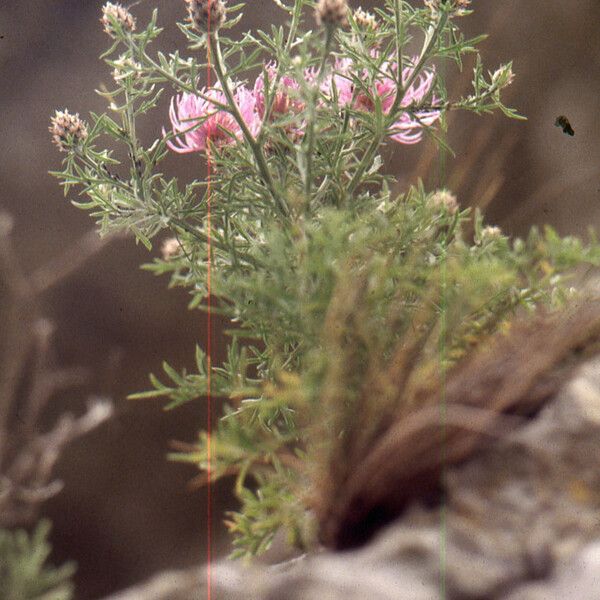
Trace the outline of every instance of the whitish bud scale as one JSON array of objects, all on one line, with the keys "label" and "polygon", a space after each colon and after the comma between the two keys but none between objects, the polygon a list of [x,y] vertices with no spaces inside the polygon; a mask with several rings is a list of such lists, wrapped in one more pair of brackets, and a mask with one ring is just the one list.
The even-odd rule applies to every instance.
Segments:
[{"label": "whitish bud scale", "polygon": [[104,31],[111,37],[115,37],[116,33],[113,22],[115,21],[120,24],[124,31],[131,32],[135,31],[136,25],[135,20],[129,10],[117,3],[107,2],[102,9],[102,17],[100,20],[104,27]]},{"label": "whitish bud scale", "polygon": [[72,146],[77,145],[84,141],[88,135],[87,127],[84,121],[80,119],[79,114],[70,114],[67,110],[61,111],[57,110],[54,117],[51,118],[51,123],[49,130],[52,135],[52,142],[62,151],[68,151]]},{"label": "whitish bud scale", "polygon": [[185,0],[188,11],[188,19],[194,28],[202,33],[213,33],[217,31],[225,21],[226,9],[223,0]]}]

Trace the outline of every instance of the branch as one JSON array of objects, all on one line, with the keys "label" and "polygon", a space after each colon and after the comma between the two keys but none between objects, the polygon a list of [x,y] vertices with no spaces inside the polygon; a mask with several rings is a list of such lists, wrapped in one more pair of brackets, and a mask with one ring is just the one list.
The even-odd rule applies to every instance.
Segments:
[{"label": "branch", "polygon": [[113,411],[112,404],[105,400],[93,400],[83,417],[77,418],[70,414],[64,414],[47,434],[38,433],[39,420],[50,399],[58,390],[84,383],[89,374],[83,368],[54,369],[48,358],[54,326],[41,313],[41,295],[50,288],[69,277],[106,246],[122,234],[108,236],[102,239],[93,231],[85,234],[64,252],[29,275],[24,272],[15,253],[11,237],[13,223],[9,215],[0,212],[0,282],[6,291],[5,306],[1,314],[2,350],[0,357],[0,525],[21,525],[34,517],[39,504],[58,493],[62,487],[62,482],[51,480],[52,471],[65,445],[92,430],[110,417]]}]

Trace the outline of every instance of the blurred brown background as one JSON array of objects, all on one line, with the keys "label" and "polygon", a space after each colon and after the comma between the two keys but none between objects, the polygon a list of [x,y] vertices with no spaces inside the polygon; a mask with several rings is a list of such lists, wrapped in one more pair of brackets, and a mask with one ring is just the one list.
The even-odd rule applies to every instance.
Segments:
[{"label": "blurred brown background", "polygon": [[[192,441],[206,419],[202,401],[166,414],[158,401],[129,402],[126,394],[148,388],[147,373],[159,373],[164,358],[177,368],[192,367],[194,343],[204,341],[204,314],[186,311],[186,291],[166,289],[167,281],[137,269],[152,256],[128,239],[115,242],[44,298],[44,313],[58,326],[54,346],[56,364],[89,366],[94,374],[88,385],[56,399],[52,407],[54,416],[66,407],[77,409],[88,393],[107,393],[117,402],[117,418],[69,448],[58,468],[67,488],[44,508],[54,523],[55,560],[71,558],[78,562],[78,598],[96,598],[140,580],[161,568],[200,563],[204,558],[205,492],[187,490],[186,483],[195,473],[192,467],[166,462],[169,439]],[[397,147],[389,153],[401,187],[414,180],[418,173],[431,183],[443,176],[463,204],[487,205],[487,219],[512,234],[523,234],[531,224],[551,223],[562,233],[581,233],[600,222],[600,39],[600,3],[596,0],[525,2],[521,0],[474,0],[475,14],[462,20],[466,34],[490,33],[490,38],[481,45],[485,65],[493,71],[500,62],[513,60],[516,80],[507,93],[508,102],[529,118],[526,122],[510,121],[500,115],[479,117],[465,114],[451,118],[449,140],[458,157],[449,160],[444,176],[430,141],[415,147]],[[99,23],[101,0],[31,0],[27,3],[0,1],[0,126],[0,208],[13,214],[18,254],[28,272],[62,251],[93,225],[88,216],[71,206],[48,171],[59,167],[61,156],[49,142],[48,120],[55,109],[102,112],[106,105],[94,91],[110,78],[109,70],[96,56],[109,45]],[[131,8],[142,25],[157,3],[163,27],[161,50],[184,49],[175,21],[184,17],[184,1],[147,1]],[[270,0],[251,0],[241,28],[253,28],[282,15]],[[198,157],[170,157],[167,168],[186,177],[200,169]],[[167,120],[166,112],[145,121],[142,136],[147,142],[157,135]],[[471,73],[461,76],[449,65],[450,90],[467,91]],[[553,125],[560,113],[568,116],[577,134],[571,139]],[[222,487],[214,498],[219,511],[235,506]],[[365,9],[379,2],[363,1]]]}]

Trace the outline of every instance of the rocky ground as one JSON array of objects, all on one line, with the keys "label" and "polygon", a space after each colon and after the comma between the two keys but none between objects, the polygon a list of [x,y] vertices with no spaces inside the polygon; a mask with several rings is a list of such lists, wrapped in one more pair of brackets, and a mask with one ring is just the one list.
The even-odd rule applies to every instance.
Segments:
[{"label": "rocky ground", "polygon": [[[219,562],[212,570],[212,593],[221,600],[371,600],[552,600],[556,599],[589,600],[600,598],[600,397],[600,358],[588,361],[534,420],[498,439],[468,463],[447,473],[447,501],[443,510],[429,510],[416,506],[360,550],[340,554],[324,553],[302,557],[276,566],[243,568],[239,563]],[[113,596],[109,600],[200,600],[206,598],[205,571],[169,571],[132,590]]]}]

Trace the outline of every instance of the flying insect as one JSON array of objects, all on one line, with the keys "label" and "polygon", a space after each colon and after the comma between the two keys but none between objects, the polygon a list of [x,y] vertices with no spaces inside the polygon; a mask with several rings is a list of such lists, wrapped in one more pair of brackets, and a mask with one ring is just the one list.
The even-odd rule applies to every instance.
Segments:
[{"label": "flying insect", "polygon": [[555,126],[557,127],[561,127],[564,133],[571,136],[576,135],[567,117],[563,115],[556,117]]}]

